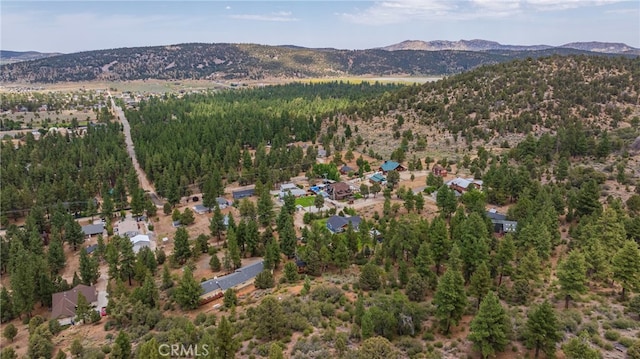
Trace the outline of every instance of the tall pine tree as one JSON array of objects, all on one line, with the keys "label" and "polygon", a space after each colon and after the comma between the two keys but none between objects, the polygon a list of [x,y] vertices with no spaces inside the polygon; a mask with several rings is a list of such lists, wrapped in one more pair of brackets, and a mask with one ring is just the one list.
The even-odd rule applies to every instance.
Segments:
[{"label": "tall pine tree", "polygon": [[508,336],[509,330],[509,318],[506,312],[500,303],[498,298],[493,292],[489,292],[483,299],[477,315],[470,323],[470,333],[468,337],[473,343],[474,348],[481,352],[483,358],[487,358],[494,355],[497,352],[503,351],[509,342]]}]

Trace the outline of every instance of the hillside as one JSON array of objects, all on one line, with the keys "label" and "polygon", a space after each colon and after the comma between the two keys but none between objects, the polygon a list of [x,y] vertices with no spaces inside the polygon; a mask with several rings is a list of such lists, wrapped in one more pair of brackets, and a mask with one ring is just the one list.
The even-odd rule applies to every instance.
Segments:
[{"label": "hillside", "polygon": [[30,51],[22,52],[16,51],[0,50],[0,64],[6,64],[27,61],[50,57],[53,56],[62,55],[59,53],[43,53],[35,51]]},{"label": "hillside", "polygon": [[399,43],[380,48],[387,51],[409,50],[416,50],[439,51],[447,50],[468,51],[485,51],[496,50],[519,51],[531,51],[555,49],[573,49],[591,52],[615,54],[640,54],[640,49],[634,48],[622,43],[595,42],[580,42],[568,43],[560,46],[538,45],[504,45],[497,42],[477,39],[471,40],[448,41],[442,40],[428,41],[414,40],[409,40]]},{"label": "hillside", "polygon": [[193,43],[167,46],[110,49],[62,55],[38,60],[0,66],[0,81],[5,83],[14,82],[42,83],[105,80],[111,81],[145,79],[200,79],[217,80],[250,79],[256,80],[273,78],[290,79],[347,76],[449,75],[466,71],[485,64],[494,64],[522,58],[546,56],[556,53],[589,53],[582,50],[560,49],[549,49],[511,52],[503,50],[478,52],[450,50],[438,51],[387,51],[378,49],[362,50],[311,49],[288,46],[270,46],[247,44],[214,44]]}]

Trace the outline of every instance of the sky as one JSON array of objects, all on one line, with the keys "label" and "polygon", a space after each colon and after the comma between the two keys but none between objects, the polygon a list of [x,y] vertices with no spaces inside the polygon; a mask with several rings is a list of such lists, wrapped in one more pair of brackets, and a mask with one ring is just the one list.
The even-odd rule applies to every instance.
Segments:
[{"label": "sky", "polygon": [[165,45],[192,42],[215,43],[252,43],[268,45],[293,45],[316,48],[361,49],[381,47],[409,40],[458,40],[484,39],[512,45],[560,45],[571,42],[591,41],[618,42],[640,49],[640,0],[466,0],[308,1],[300,0],[278,1],[219,1],[215,0],[167,1],[99,1],[1,0],[0,5],[0,49],[18,51],[60,52],[65,53],[112,48]]}]

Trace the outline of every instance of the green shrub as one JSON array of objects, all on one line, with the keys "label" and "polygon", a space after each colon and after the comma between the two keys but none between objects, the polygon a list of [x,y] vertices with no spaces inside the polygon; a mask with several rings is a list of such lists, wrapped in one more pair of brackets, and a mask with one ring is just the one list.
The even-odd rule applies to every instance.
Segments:
[{"label": "green shrub", "polygon": [[613,328],[620,329],[631,329],[636,327],[637,323],[631,319],[619,318],[610,322],[613,327]]},{"label": "green shrub", "polygon": [[618,340],[620,337],[620,333],[616,331],[612,330],[607,330],[604,335],[604,336],[607,340],[614,341]]},{"label": "green shrub", "polygon": [[620,344],[627,348],[631,347],[631,346],[637,341],[632,338],[626,337],[621,337],[618,341]]}]

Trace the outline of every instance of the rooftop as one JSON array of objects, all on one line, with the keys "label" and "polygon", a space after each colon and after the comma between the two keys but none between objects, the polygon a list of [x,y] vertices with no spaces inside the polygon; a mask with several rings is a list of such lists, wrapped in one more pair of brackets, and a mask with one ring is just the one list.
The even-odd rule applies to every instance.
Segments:
[{"label": "rooftop", "polygon": [[104,230],[104,223],[99,223],[97,224],[91,224],[83,226],[82,225],[82,230],[84,234],[89,236],[98,234],[102,234]]},{"label": "rooftop", "polygon": [[206,294],[218,290],[226,291],[227,290],[256,277],[264,268],[263,261],[260,261],[241,268],[230,274],[220,277],[211,279],[201,283],[200,284],[203,294]]}]

